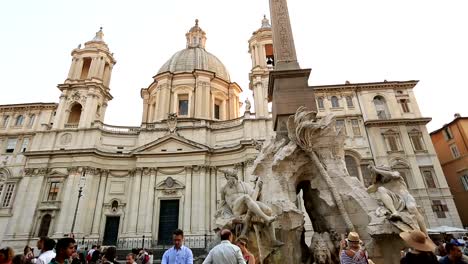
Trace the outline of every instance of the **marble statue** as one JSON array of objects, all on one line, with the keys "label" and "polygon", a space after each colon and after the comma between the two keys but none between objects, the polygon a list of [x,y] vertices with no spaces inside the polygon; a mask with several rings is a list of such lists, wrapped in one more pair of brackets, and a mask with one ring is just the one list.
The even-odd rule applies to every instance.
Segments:
[{"label": "marble statue", "polygon": [[378,198],[391,213],[390,220],[394,221],[403,220],[399,212],[406,210],[413,216],[415,217],[421,231],[427,233],[425,222],[423,217],[419,211],[415,200],[408,190],[406,183],[398,171],[392,171],[390,168],[382,166],[377,167],[371,164],[368,167],[374,175],[374,181],[372,185],[368,187],[367,191],[370,193],[375,193]]},{"label": "marble statue", "polygon": [[245,105],[245,111],[248,112],[250,112],[251,108],[251,103],[249,99],[247,98],[245,101],[245,103],[246,107]]},{"label": "marble statue", "polygon": [[[260,224],[265,226],[268,230],[271,239],[270,243],[274,246],[281,246],[283,243],[277,240],[272,224],[272,223],[276,218],[272,214],[271,208],[267,205],[257,200],[260,195],[261,189],[263,183],[257,179],[255,189],[249,184],[239,180],[236,171],[228,170],[222,170],[226,178],[227,182],[221,189],[221,200],[220,209],[215,217],[229,219],[234,223],[239,222],[243,223],[243,228],[241,233],[241,237],[246,237],[248,231],[249,233],[252,224]],[[226,221],[224,227],[230,221]]]}]

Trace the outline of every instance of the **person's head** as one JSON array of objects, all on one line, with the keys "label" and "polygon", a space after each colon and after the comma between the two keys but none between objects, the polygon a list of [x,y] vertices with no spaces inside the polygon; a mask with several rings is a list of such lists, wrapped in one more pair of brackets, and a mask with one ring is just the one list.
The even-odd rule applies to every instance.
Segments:
[{"label": "person's head", "polygon": [[220,234],[220,236],[222,241],[226,240],[231,241],[232,235],[231,231],[227,229],[223,229]]},{"label": "person's head", "polygon": [[38,241],[37,240],[37,245],[36,245],[39,250],[43,250],[43,248],[44,242],[49,238],[47,237],[40,237]]},{"label": "person's head", "polygon": [[100,252],[99,250],[95,250],[92,254],[91,257],[91,261],[93,262],[97,262],[99,260],[100,256]]},{"label": "person's head", "polygon": [[97,248],[95,249],[100,250],[101,249],[101,245],[97,245]]},{"label": "person's head", "polygon": [[172,235],[174,247],[178,249],[182,246],[184,238],[184,234],[182,230],[180,229],[176,229],[173,233],[173,235]]},{"label": "person's head", "polygon": [[432,252],[435,250],[436,246],[432,240],[423,232],[418,230],[414,230],[412,231],[404,232],[400,233],[400,237],[405,241],[408,246],[417,251],[424,252]]},{"label": "person's head", "polygon": [[126,260],[126,264],[133,264],[135,261],[135,255],[133,253],[129,253],[128,255],[127,253]]},{"label": "person's head", "polygon": [[356,250],[360,248],[360,238],[358,233],[354,232],[350,232],[348,235],[347,240],[346,240],[348,245],[350,249],[352,249]]},{"label": "person's head", "polygon": [[55,240],[54,239],[46,238],[43,244],[42,250],[44,251],[48,251],[53,250],[56,244]]},{"label": "person's head", "polygon": [[240,248],[243,253],[245,253],[247,250],[246,245],[247,247],[247,244],[245,240],[241,239],[237,239],[236,241],[236,245]]},{"label": "person's head", "polygon": [[63,259],[67,259],[71,257],[75,251],[75,243],[76,243],[74,239],[70,237],[66,237],[58,240],[56,246],[56,251],[57,257],[59,257]]},{"label": "person's head", "polygon": [[461,250],[456,244],[452,243],[446,243],[445,249],[446,249],[447,254],[449,257],[450,258],[454,260],[458,260],[462,258],[462,252]]},{"label": "person's head", "polygon": [[92,249],[96,250],[97,249],[97,245],[92,245]]},{"label": "person's head", "polygon": [[111,261],[111,262],[115,260],[117,256],[116,247],[112,246],[110,247],[108,247],[106,251],[104,257],[107,259],[105,260]]},{"label": "person's head", "polygon": [[23,255],[17,254],[19,255],[15,255],[12,260],[12,264],[24,264],[26,263],[25,258]]},{"label": "person's head", "polygon": [[12,248],[8,247],[6,247],[1,249],[0,250],[0,264],[9,263],[11,263],[14,256],[14,252]]},{"label": "person's head", "polygon": [[225,170],[224,173],[226,179],[229,186],[232,186],[237,183],[238,179],[237,172],[235,171],[229,170]]},{"label": "person's head", "polygon": [[24,255],[26,255],[30,252],[32,251],[31,247],[30,247],[27,245],[26,245],[23,251]]}]

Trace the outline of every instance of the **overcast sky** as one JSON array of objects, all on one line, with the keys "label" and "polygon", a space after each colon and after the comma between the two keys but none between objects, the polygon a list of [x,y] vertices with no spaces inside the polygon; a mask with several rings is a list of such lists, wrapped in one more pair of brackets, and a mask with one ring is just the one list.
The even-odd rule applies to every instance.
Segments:
[{"label": "overcast sky", "polygon": [[[141,121],[142,105],[140,89],[149,85],[160,67],[175,52],[185,47],[185,34],[198,18],[202,28],[207,34],[207,50],[220,58],[230,72],[231,80],[240,84],[244,91],[243,97],[252,95],[248,88],[248,75],[251,65],[247,42],[253,31],[259,28],[263,14],[268,14],[268,0],[189,0],[149,1],[85,0],[78,1],[48,0],[16,0],[0,2],[0,70],[1,82],[0,104],[39,102],[58,102],[59,91],[55,86],[66,79],[71,61],[70,52],[80,44],[92,39],[101,25],[104,29],[104,38],[117,60],[111,82],[111,92],[114,98],[109,104],[105,122],[114,125],[139,125]],[[344,83],[347,79],[351,82],[362,82],[421,80],[414,90],[423,115],[434,119],[428,126],[431,131],[452,120],[456,111],[468,117],[468,18],[466,1],[398,0],[385,1],[367,0],[288,0],[289,8],[299,62],[302,68],[312,68],[309,85]]]}]

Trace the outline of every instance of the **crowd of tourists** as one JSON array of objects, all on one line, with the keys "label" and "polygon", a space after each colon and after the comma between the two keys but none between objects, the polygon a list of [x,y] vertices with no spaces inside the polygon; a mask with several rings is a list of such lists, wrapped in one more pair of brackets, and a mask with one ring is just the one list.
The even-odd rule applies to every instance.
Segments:
[{"label": "crowd of tourists", "polygon": [[[22,254],[15,255],[13,249],[7,247],[0,249],[0,264],[120,264],[117,260],[117,251],[115,247],[103,247],[94,244],[90,249],[79,249],[74,239],[69,237],[56,240],[45,237],[41,237],[37,242],[38,253],[34,254],[32,247],[26,246]],[[400,264],[417,264],[421,263],[432,264],[468,264],[468,238],[456,239],[452,236],[447,236],[434,242],[423,232],[417,230],[409,232],[403,232],[399,235],[407,245],[401,252]],[[247,248],[247,240],[240,238],[234,241],[234,237],[230,230],[226,229],[220,231],[221,242],[210,250],[202,264],[257,264],[255,257]],[[372,264],[358,233],[350,232],[347,237],[341,241],[339,258],[341,264]],[[173,232],[173,246],[163,253],[161,264],[191,264],[195,262],[191,249],[184,245],[184,234],[182,230],[178,229]],[[134,249],[126,257],[125,264],[153,264],[153,254],[145,249]]]},{"label": "crowd of tourists", "polygon": [[[6,247],[0,250],[0,264],[120,264],[117,260],[117,252],[116,247],[102,247],[99,245],[93,245],[88,251],[88,248],[78,248],[75,240],[70,237],[60,239],[57,241],[47,237],[41,237],[37,242],[37,247],[38,253],[34,254],[34,250],[27,245],[24,249],[23,254],[15,254],[12,248]],[[144,249],[133,249],[126,257],[126,264],[148,264],[153,263],[153,257],[152,253]]]}]

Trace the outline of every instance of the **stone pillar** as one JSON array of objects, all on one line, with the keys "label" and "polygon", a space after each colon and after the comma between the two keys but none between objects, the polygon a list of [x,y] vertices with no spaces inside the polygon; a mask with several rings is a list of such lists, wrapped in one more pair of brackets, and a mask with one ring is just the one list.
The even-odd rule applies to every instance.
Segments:
[{"label": "stone pillar", "polygon": [[83,60],[82,58],[78,58],[76,62],[76,66],[74,70],[74,75],[73,79],[80,79],[80,77],[83,65]]},{"label": "stone pillar", "polygon": [[66,106],[66,95],[63,93],[62,93],[56,113],[56,116],[54,121],[53,128],[56,129],[63,128],[63,126],[66,121],[65,122],[66,114],[65,108]]},{"label": "stone pillar", "polygon": [[145,224],[144,230],[145,234],[151,234],[151,228],[153,220],[154,213],[153,208],[154,210],[155,189],[155,184],[157,173],[157,168],[152,168],[154,169],[151,169],[150,177],[147,192],[148,192],[148,196],[147,205],[145,210],[147,211],[146,215]]},{"label": "stone pillar", "polygon": [[217,203],[216,199],[217,189],[216,183],[217,185],[217,172],[216,167],[212,167],[210,170],[210,199],[209,197],[210,205],[210,217],[209,215],[210,224],[209,229],[210,231],[214,229],[214,226],[212,220],[214,217],[217,210]]},{"label": "stone pillar", "polygon": [[91,236],[94,237],[98,238],[100,234],[100,226],[101,222],[104,199],[106,191],[107,181],[109,173],[109,171],[102,171],[99,177],[98,191],[96,199],[96,203],[93,218],[91,230]]},{"label": "stone pillar", "polygon": [[74,75],[74,72],[76,67],[76,63],[77,59],[73,58],[72,59],[72,60],[69,71],[68,76],[67,78],[69,79],[73,79]]},{"label": "stone pillar", "polygon": [[134,173],[132,178],[131,191],[132,195],[128,196],[130,197],[130,204],[128,208],[127,215],[127,217],[129,220],[127,232],[130,235],[135,235],[137,231],[137,221],[139,208],[140,190],[141,183],[142,171],[141,169],[137,168]]},{"label": "stone pillar", "polygon": [[186,179],[185,186],[186,186],[185,190],[184,209],[184,216],[183,227],[185,232],[191,233],[192,229],[191,227],[191,223],[192,209],[191,211],[192,205],[192,194],[191,190],[192,182],[192,169],[189,165],[185,167],[186,173]]}]

